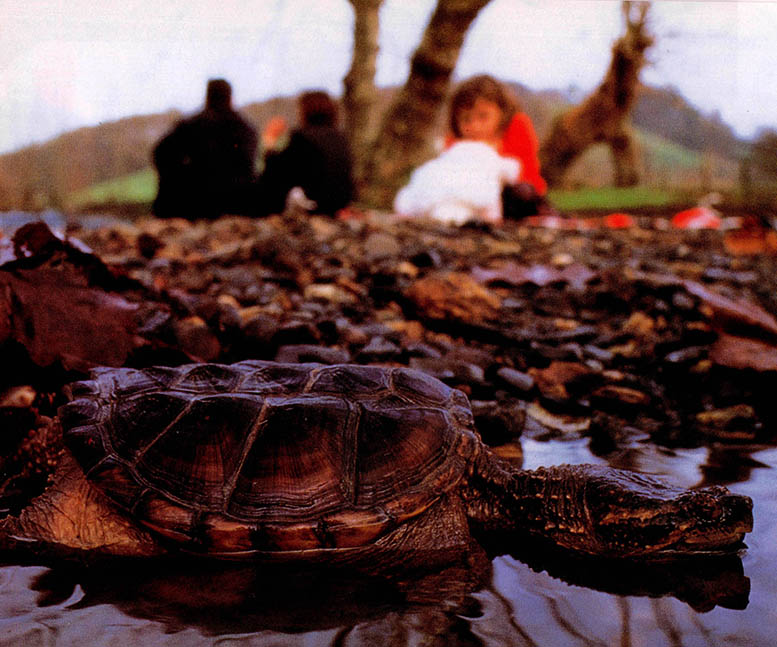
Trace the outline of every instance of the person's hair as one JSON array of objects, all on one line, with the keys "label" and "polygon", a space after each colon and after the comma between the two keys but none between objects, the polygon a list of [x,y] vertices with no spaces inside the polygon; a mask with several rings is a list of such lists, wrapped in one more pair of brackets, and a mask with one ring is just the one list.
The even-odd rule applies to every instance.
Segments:
[{"label": "person's hair", "polygon": [[303,93],[300,97],[298,102],[301,121],[303,126],[336,126],[338,117],[337,107],[335,103],[326,92],[317,90]]},{"label": "person's hair", "polygon": [[212,79],[208,81],[206,95],[206,107],[210,109],[222,111],[231,108],[231,102],[232,88],[228,81],[224,79]]},{"label": "person's hair", "polygon": [[489,75],[478,75],[464,81],[458,86],[451,99],[450,110],[450,129],[456,137],[462,137],[458,126],[457,119],[462,110],[471,109],[474,105],[476,100],[480,98],[490,101],[498,105],[502,113],[502,120],[499,125],[502,130],[506,128],[515,114],[520,110],[519,102],[510,90],[501,83]]}]

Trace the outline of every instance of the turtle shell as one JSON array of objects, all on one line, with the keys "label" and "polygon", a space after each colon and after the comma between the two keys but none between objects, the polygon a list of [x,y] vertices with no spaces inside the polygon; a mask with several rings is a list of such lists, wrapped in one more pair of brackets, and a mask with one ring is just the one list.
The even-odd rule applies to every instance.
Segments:
[{"label": "turtle shell", "polygon": [[349,365],[287,364],[248,360],[231,365],[197,364],[175,367],[97,369],[90,380],[70,385],[71,401],[59,410],[65,441],[89,480],[143,525],[190,550],[237,557],[255,554],[350,548],[367,545],[426,510],[446,492],[459,486],[479,445],[466,395],[412,369]]}]

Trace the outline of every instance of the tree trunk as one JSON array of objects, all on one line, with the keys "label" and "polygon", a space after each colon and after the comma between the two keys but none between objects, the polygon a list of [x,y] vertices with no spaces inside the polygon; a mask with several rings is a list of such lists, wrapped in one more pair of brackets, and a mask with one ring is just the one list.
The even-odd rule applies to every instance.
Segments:
[{"label": "tree trunk", "polygon": [[614,43],[611,63],[604,79],[598,88],[578,106],[558,117],[540,152],[543,175],[550,185],[558,185],[570,165],[592,144],[606,142],[612,151],[615,168],[615,181],[617,186],[629,186],[637,183],[638,177],[633,139],[628,123],[628,116],[634,103],[640,70],[645,62],[644,51],[653,44],[653,37],[647,32],[646,23],[649,2],[627,2],[622,4],[626,25],[626,33]]},{"label": "tree trunk", "polygon": [[468,29],[478,13],[491,0],[438,0],[421,42],[412,58],[410,74],[404,86],[386,113],[364,169],[364,184],[360,199],[376,207],[389,208],[398,189],[406,182],[410,171],[427,158],[429,153],[429,141],[447,92],[451,75],[455,66]]},{"label": "tree trunk", "polygon": [[354,155],[354,175],[359,186],[373,131],[373,118],[377,95],[374,80],[376,69],[376,60],[378,52],[379,12],[384,0],[349,0],[354,10],[354,32],[353,55],[350,69],[344,80],[343,102],[345,117],[345,127]]}]

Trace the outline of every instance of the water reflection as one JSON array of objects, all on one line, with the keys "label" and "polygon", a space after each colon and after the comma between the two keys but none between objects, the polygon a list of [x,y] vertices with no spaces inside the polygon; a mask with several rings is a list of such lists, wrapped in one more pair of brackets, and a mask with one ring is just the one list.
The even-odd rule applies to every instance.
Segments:
[{"label": "water reflection", "polygon": [[380,578],[315,570],[298,570],[176,560],[19,566],[17,560],[0,569],[0,633],[2,645],[59,644],[230,645],[447,645],[651,645],[722,644],[756,646],[772,645],[777,595],[774,538],[777,501],[770,467],[777,465],[777,449],[752,451],[734,446],[668,450],[648,445],[629,448],[628,452],[593,458],[582,440],[525,443],[527,468],[542,463],[625,460],[642,471],[659,474],[680,485],[723,483],[755,499],[756,525],[743,555],[648,564],[577,558],[534,542],[496,541],[487,547],[494,555],[480,572],[467,574],[460,568],[431,577],[392,583]]},{"label": "water reflection", "polygon": [[[58,607],[70,614],[106,605],[134,618],[162,624],[168,634],[194,627],[209,636],[266,632],[301,633],[334,631],[340,643],[355,635],[363,636],[378,626],[396,636],[408,637],[410,631],[428,638],[445,635],[448,645],[454,634],[463,645],[471,623],[462,619],[482,616],[479,596],[488,591],[509,608],[523,596],[501,594],[488,585],[498,579],[493,567],[513,573],[513,585],[520,582],[527,567],[532,573],[544,574],[567,585],[621,596],[674,597],[698,611],[708,611],[717,605],[734,609],[746,608],[750,586],[738,555],[660,564],[628,563],[577,557],[537,542],[523,541],[516,550],[514,536],[507,544],[491,543],[488,548],[497,552],[510,545],[513,553],[484,562],[485,573],[463,574],[461,565],[421,578],[391,582],[384,578],[322,569],[300,569],[185,560],[116,560],[93,564],[57,564],[37,574],[28,585],[37,595],[36,606],[41,609]],[[517,624],[512,630],[522,633]]]}]

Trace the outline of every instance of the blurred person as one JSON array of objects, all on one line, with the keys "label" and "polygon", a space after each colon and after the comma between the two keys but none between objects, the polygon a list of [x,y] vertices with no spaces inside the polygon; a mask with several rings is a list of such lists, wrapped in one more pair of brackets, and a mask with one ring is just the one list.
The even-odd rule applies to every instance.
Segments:
[{"label": "blurred person", "polygon": [[232,107],[232,88],[225,79],[211,79],[207,85],[206,102],[203,110],[195,115],[180,121],[158,142],[153,152],[153,161],[158,173],[159,189],[152,207],[157,217],[216,218],[224,214],[244,214],[249,204],[249,191],[254,178],[254,165],[258,142],[256,131]]},{"label": "blurred person", "polygon": [[413,171],[409,183],[399,191],[394,201],[394,211],[403,217],[428,217],[447,224],[460,225],[470,222],[497,224],[502,221],[502,206],[501,199],[503,188],[519,174],[520,164],[517,160],[499,155],[493,146],[481,141],[462,140],[454,143],[437,157],[421,165]]},{"label": "blurred person", "polygon": [[[352,153],[346,136],[338,126],[338,113],[336,104],[326,92],[317,90],[303,93],[298,100],[299,127],[290,132],[284,119],[276,117],[269,121],[262,134],[262,143],[264,150],[264,168],[255,185],[253,212],[261,216],[284,211],[289,197],[309,211],[321,214],[333,215],[350,204],[354,193]],[[280,143],[287,138],[285,146],[279,147]]]},{"label": "blurred person", "polygon": [[502,156],[517,160],[520,164],[518,173],[505,187],[502,194],[504,218],[519,218],[545,211],[553,211],[546,199],[547,185],[541,174],[538,155],[539,143],[531,120],[520,108],[517,98],[500,82],[488,75],[478,75],[460,83],[451,98],[449,118],[450,132],[445,143],[450,147],[459,141],[476,141],[485,143],[492,147]]}]

